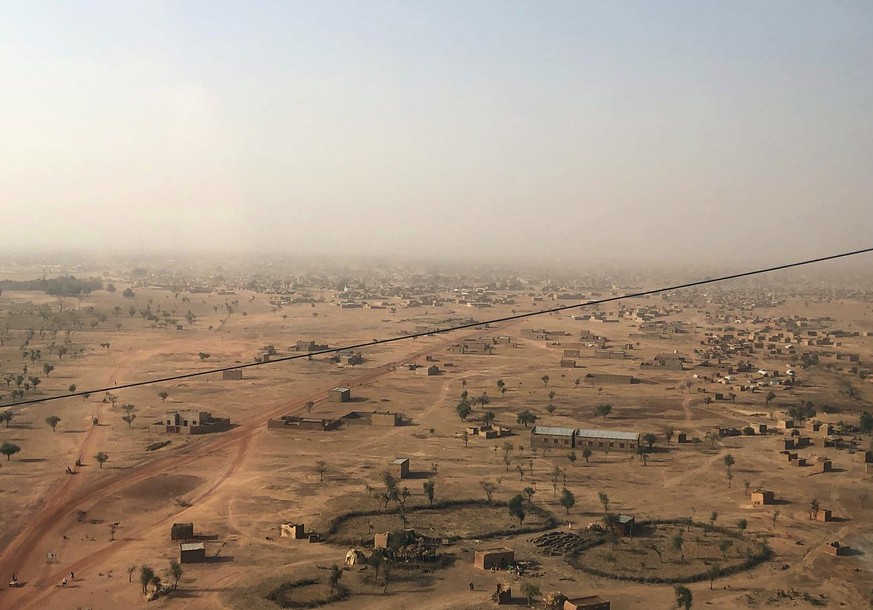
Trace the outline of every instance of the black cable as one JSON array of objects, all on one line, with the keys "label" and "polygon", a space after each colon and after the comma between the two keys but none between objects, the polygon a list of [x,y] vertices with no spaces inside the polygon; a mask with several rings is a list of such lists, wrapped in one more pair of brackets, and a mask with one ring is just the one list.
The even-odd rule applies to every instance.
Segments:
[{"label": "black cable", "polygon": [[96,389],[28,400],[0,405],[0,408],[33,404],[98,393],[114,391],[153,384],[170,382],[222,372],[272,364],[327,354],[369,347],[426,336],[447,333],[489,324],[495,324],[574,309],[646,296],[769,273],[873,252],[873,247],[843,253],[723,276],[600,299],[493,319],[468,323],[461,325],[361,343],[272,359],[266,361],[243,364],[160,378]]}]

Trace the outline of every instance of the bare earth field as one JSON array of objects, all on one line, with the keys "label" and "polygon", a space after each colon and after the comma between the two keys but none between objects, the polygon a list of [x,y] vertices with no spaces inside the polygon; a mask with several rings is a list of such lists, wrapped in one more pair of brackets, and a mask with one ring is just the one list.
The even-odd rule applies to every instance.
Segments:
[{"label": "bare earth field", "polygon": [[[613,322],[571,319],[570,312],[365,348],[361,365],[330,362],[326,355],[245,369],[242,381],[223,380],[220,374],[120,390],[114,403],[104,392],[51,402],[10,406],[12,421],[0,425],[0,443],[15,443],[21,450],[0,461],[0,608],[280,608],[265,595],[283,583],[315,578],[320,584],[298,594],[311,601],[325,595],[329,565],[342,565],[350,546],[281,538],[279,524],[294,521],[323,534],[334,516],[351,511],[376,511],[383,473],[395,457],[409,457],[413,476],[398,483],[409,491],[408,506],[427,506],[423,483],[433,480],[436,500],[485,499],[482,482],[495,485],[494,499],[504,503],[530,486],[533,503],[559,518],[559,531],[581,533],[605,516],[599,493],[608,495],[610,512],[647,520],[693,519],[734,530],[742,519],[747,525],[725,554],[713,533],[673,525],[647,535],[664,557],[647,547],[646,536],[613,539],[581,552],[573,561],[621,575],[688,574],[741,561],[748,548],[769,545],[771,557],[750,569],[690,584],[696,608],[870,607],[873,560],[873,478],[864,462],[871,436],[852,429],[873,398],[869,378],[849,370],[873,363],[871,304],[860,298],[793,296],[770,305],[734,305],[727,290],[717,295],[680,294],[623,302],[623,308],[663,308],[662,321],[683,325],[684,332],[649,332],[631,315],[619,316],[617,303],[601,309]],[[41,378],[24,400],[90,389],[250,362],[273,344],[279,357],[293,354],[298,339],[338,346],[413,333],[417,327],[470,318],[481,320],[554,306],[515,292],[517,303],[478,310],[453,302],[439,306],[391,309],[339,308],[332,291],[318,291],[324,302],[273,306],[269,294],[239,290],[228,296],[134,286],[135,297],[121,295],[130,284],[117,279],[117,290],[61,299],[38,292],[5,290],[0,297],[0,374]],[[406,526],[427,537],[452,539],[438,549],[451,559],[439,567],[397,566],[386,585],[361,565],[346,567],[341,582],[349,594],[329,608],[488,608],[497,583],[512,582],[515,602],[523,606],[522,583],[574,597],[595,594],[612,601],[612,608],[672,608],[674,585],[624,581],[575,569],[564,557],[544,554],[531,533],[511,534],[519,522],[501,507],[410,511]],[[615,448],[571,461],[566,450],[532,450],[530,430],[516,420],[524,409],[536,414],[538,425],[654,433],[658,437],[646,458]],[[811,326],[821,336],[836,329],[849,333],[827,346],[762,346],[749,355],[703,356],[708,332],[736,337],[785,332],[784,318],[829,319]],[[790,451],[832,459],[833,471],[795,466],[782,458],[783,434],[711,436],[712,427],[741,429],[753,422],[775,427],[790,406],[812,402],[816,416],[798,426],[812,445]],[[148,603],[142,594],[138,567],[147,563],[160,575],[180,552],[169,531],[174,522],[192,522],[208,554],[204,563],[184,564],[177,590]],[[305,415],[312,400],[311,417],[337,418],[351,411],[401,411],[410,421],[397,427],[345,425],[334,431],[266,430],[266,420],[288,414]],[[173,408],[202,410],[231,420],[231,430],[197,437],[153,432],[147,427]],[[474,551],[507,546],[534,568],[522,576],[473,568]],[[398,514],[378,514],[346,520],[335,537],[352,540],[404,527]],[[582,347],[574,368],[560,367],[566,343],[580,344],[583,330],[608,338],[607,350],[628,352],[625,359],[596,357],[595,348]],[[501,334],[512,338],[488,354],[454,353],[446,349],[466,337],[490,341]],[[486,410],[513,435],[490,439],[463,434],[466,425],[479,425]],[[812,420],[845,427],[841,447],[824,447],[824,436],[812,431]],[[639,366],[662,353],[687,355],[684,371]],[[462,422],[455,410],[463,391],[490,397]],[[788,368],[797,371],[794,384],[741,390],[748,379],[784,379]],[[632,375],[642,382],[631,384],[585,381],[586,374]],[[159,307],[180,324],[155,325],[138,312]],[[755,506],[749,493],[758,487],[776,492],[776,505]],[[410,362],[439,365],[443,373],[429,377],[401,366]],[[812,499],[833,513],[831,523],[809,519]],[[328,389],[350,387],[352,402],[329,402]],[[755,366],[723,384],[715,380],[747,360]],[[848,556],[830,556],[824,546],[836,540],[854,549]],[[13,403],[14,379],[0,384],[1,404]],[[576,496],[569,512],[558,502],[564,487]],[[820,362],[804,368],[801,353],[820,352]],[[667,442],[667,430],[686,433],[689,443]],[[677,532],[684,536],[684,559],[670,545]],[[522,332],[523,328],[556,331],[544,340]],[[34,272],[6,269],[3,277],[30,278]],[[534,526],[544,518],[530,513],[523,525]],[[613,408],[605,418],[593,411],[605,403]],[[172,443],[151,452],[145,447],[164,439]],[[23,587],[6,587],[13,572]],[[100,451],[109,457],[102,467],[94,458]],[[76,577],[64,588],[58,585],[72,571]],[[61,418],[54,429],[45,422],[50,415]],[[133,405],[129,426],[122,405]],[[508,532],[481,540],[484,531]]]}]

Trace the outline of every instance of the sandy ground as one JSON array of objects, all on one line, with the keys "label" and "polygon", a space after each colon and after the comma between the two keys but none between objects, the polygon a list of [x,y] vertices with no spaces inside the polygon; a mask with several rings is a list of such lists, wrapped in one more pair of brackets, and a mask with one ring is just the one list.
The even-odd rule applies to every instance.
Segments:
[{"label": "sandy ground", "polygon": [[[687,445],[665,444],[663,432],[669,427],[702,439],[712,425],[744,427],[749,421],[770,422],[769,413],[801,399],[838,405],[842,412],[821,419],[854,421],[870,396],[869,385],[856,381],[862,400],[849,400],[838,392],[842,373],[816,369],[801,375],[802,386],[766,405],[763,391],[707,405],[696,387],[707,387],[710,396],[722,388],[696,382],[690,391],[679,386],[694,372],[640,370],[639,363],[667,350],[691,355],[705,332],[718,324],[706,319],[703,308],[689,308],[669,318],[698,325],[697,331],[667,339],[640,337],[633,323],[600,324],[550,316],[493,328],[395,343],[367,350],[362,366],[341,366],[317,358],[248,369],[242,381],[222,381],[218,375],[121,391],[115,407],[101,395],[19,407],[9,428],[0,428],[0,442],[15,442],[22,450],[0,468],[4,519],[0,527],[0,608],[120,608],[145,605],[135,571],[129,584],[127,568],[148,564],[161,573],[179,550],[169,537],[171,523],[191,521],[206,540],[210,563],[185,566],[178,593],[148,605],[194,608],[276,608],[263,597],[266,584],[343,560],[347,548],[278,538],[279,523],[299,520],[318,531],[339,511],[376,505],[365,493],[395,456],[410,457],[414,471],[436,473],[437,498],[483,498],[480,480],[499,483],[498,498],[505,500],[533,484],[536,500],[576,530],[603,516],[597,492],[608,493],[613,510],[645,518],[693,517],[704,522],[714,510],[721,525],[748,520],[747,535],[768,540],[775,558],[749,571],[692,586],[696,607],[813,607],[801,594],[824,595],[829,605],[863,608],[870,598],[872,501],[861,502],[871,483],[860,455],[814,445],[800,453],[831,455],[836,471],[819,473],[777,461],[781,437],[738,437]],[[45,356],[29,366],[43,378],[34,397],[64,391],[72,382],[81,390],[253,360],[261,346],[272,343],[282,356],[298,338],[340,345],[411,332],[418,325],[472,314],[466,307],[407,310],[342,310],[330,304],[292,306],[273,313],[265,295],[190,295],[184,304],[167,291],[138,289],[134,301],[103,292],[65,303],[85,322],[72,336],[72,345],[85,351],[60,359],[47,353],[48,334],[33,339]],[[504,545],[542,563],[542,575],[533,580],[543,592],[560,590],[571,597],[595,593],[613,602],[613,608],[670,607],[673,586],[630,584],[580,573],[558,558],[544,557],[525,535],[490,541],[464,540],[446,548],[456,561],[422,583],[397,581],[382,595],[381,586],[330,606],[339,608],[483,608],[501,576],[472,569],[472,550]],[[645,465],[616,450],[571,464],[564,453],[531,454],[528,431],[514,420],[523,408],[538,414],[540,424],[655,432],[658,449]],[[349,426],[335,432],[267,431],[267,418],[302,412],[308,400],[317,402],[312,415],[335,418],[351,410],[397,410],[412,418],[412,425],[393,428]],[[571,342],[583,328],[607,335],[613,344],[638,343],[627,361],[580,358],[576,369],[560,369],[561,346],[520,338],[522,327],[567,330]],[[464,388],[474,397],[487,390],[497,424],[514,427],[512,463],[508,472],[499,449],[506,439],[459,438],[464,426],[453,410]],[[11,335],[0,351],[0,372],[15,372],[24,364],[19,347],[26,328],[40,329],[43,319],[15,309],[29,303],[59,308],[57,300],[40,294],[3,292],[0,301]],[[232,430],[199,438],[150,433],[147,425],[172,408],[197,408],[232,418]],[[870,330],[869,304],[854,301],[811,303],[796,300],[757,315],[830,315],[833,328]],[[144,306],[196,312],[198,321],[180,331],[160,328],[126,312],[129,305]],[[518,347],[498,345],[491,355],[455,355],[444,350],[462,336],[488,336],[511,334]],[[627,386],[574,384],[588,372],[631,373],[649,382]],[[549,476],[556,466],[566,470],[566,484],[578,501],[568,516],[556,502]],[[743,481],[776,491],[778,507],[751,507]],[[423,362],[431,354],[446,373],[428,378],[398,366],[409,361]],[[838,349],[870,361],[873,338],[850,337]],[[831,510],[839,521],[821,524],[807,519],[812,497]],[[837,559],[826,555],[822,545],[834,539],[860,550],[860,554]],[[328,388],[348,385],[358,401],[344,404],[326,402]],[[91,328],[87,307],[110,312],[116,304],[124,311]],[[785,357],[760,357],[756,366],[784,370]],[[122,403],[134,403],[136,418],[130,427],[120,419]],[[420,478],[408,482],[414,504],[424,502]],[[509,314],[509,306],[474,312],[480,319]],[[608,419],[594,418],[593,407],[606,402],[614,407]],[[723,458],[729,452],[737,461],[729,488]],[[146,453],[146,444],[168,437],[170,446]],[[228,320],[220,308],[227,299],[240,301]],[[25,585],[17,590],[4,587],[13,572]],[[323,484],[313,466],[321,459],[328,464]],[[85,463],[73,476],[63,473],[78,457]],[[43,422],[49,414],[62,418],[55,432]],[[110,455],[102,469],[92,457],[100,450]],[[57,586],[72,570],[76,576],[65,589]],[[44,360],[56,366],[49,377],[41,371]],[[794,598],[773,596],[792,588],[799,592]],[[503,379],[509,391],[501,396],[496,380]],[[483,407],[475,406],[471,421],[481,416]],[[361,577],[352,569],[343,578]],[[527,472],[521,481],[516,464]]]}]

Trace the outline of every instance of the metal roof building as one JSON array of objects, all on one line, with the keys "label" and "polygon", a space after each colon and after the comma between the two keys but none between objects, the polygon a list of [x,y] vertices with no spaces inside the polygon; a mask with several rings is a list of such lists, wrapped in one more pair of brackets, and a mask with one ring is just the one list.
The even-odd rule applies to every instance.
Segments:
[{"label": "metal roof building", "polygon": [[589,429],[577,429],[577,437],[582,437],[594,439],[622,440],[627,441],[637,441],[639,438],[639,433],[617,431]]}]

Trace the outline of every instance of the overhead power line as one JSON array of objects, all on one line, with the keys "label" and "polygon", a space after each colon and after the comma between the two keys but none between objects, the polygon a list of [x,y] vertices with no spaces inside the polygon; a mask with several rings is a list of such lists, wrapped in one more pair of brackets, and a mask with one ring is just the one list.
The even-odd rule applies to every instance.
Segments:
[{"label": "overhead power line", "polygon": [[140,381],[83,391],[72,392],[54,396],[38,398],[0,405],[0,407],[22,406],[105,392],[109,392],[149,385],[178,381],[228,371],[268,365],[329,354],[364,348],[477,327],[487,324],[495,324],[625,300],[734,280],[829,261],[850,257],[873,252],[872,247],[842,253],[738,273],[599,299],[578,303],[475,322],[383,339],[376,339],[366,342],[271,359],[267,361],[248,363]]}]

